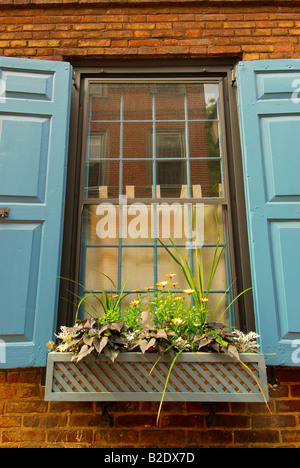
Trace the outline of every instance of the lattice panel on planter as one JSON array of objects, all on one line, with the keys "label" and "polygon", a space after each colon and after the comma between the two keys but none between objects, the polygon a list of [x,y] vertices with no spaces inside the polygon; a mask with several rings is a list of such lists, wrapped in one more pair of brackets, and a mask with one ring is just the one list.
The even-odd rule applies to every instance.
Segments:
[{"label": "lattice panel on planter", "polygon": [[[48,359],[45,400],[78,401],[160,401],[171,362],[171,357],[165,357],[151,370],[158,356],[153,354],[129,353],[121,354],[113,364],[103,356],[97,359],[90,357],[76,364],[71,362],[72,354],[68,353],[50,353]],[[245,354],[240,357],[252,371],[250,372],[239,362],[234,361],[226,355],[203,353],[183,353],[179,357],[172,370],[165,396],[166,401],[186,400],[191,401],[264,401],[257,379],[266,397],[268,393],[264,360],[264,356],[257,354]],[[251,373],[255,374],[256,380]]]}]

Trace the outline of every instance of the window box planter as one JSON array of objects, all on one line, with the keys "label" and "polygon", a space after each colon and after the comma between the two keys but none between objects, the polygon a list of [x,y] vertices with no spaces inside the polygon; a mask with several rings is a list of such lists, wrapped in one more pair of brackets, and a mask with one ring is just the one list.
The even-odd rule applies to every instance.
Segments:
[{"label": "window box planter", "polygon": [[[51,352],[48,356],[45,396],[46,401],[157,401],[161,400],[166,379],[172,360],[171,356],[165,355],[149,374],[159,355],[153,353],[125,352],[120,354],[113,363],[102,354],[96,359],[91,355],[77,363],[71,361],[72,353]],[[165,401],[219,401],[264,402],[264,395],[268,400],[268,388],[264,355],[258,353],[240,354],[240,359],[254,374],[256,378],[238,361],[222,353],[193,353],[185,352],[179,356],[172,370],[164,398]]]}]

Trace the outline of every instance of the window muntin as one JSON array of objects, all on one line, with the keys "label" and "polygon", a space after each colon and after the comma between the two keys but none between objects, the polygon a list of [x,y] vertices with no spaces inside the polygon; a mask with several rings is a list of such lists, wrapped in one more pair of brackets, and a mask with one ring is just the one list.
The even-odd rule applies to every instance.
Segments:
[{"label": "window muntin", "polygon": [[[101,271],[111,277],[120,291],[128,275],[127,290],[142,289],[155,284],[175,267],[157,242],[156,234],[167,244],[170,236],[185,256],[189,256],[191,266],[195,261],[193,249],[188,250],[187,246],[192,240],[191,235],[193,214],[198,205],[202,205],[201,214],[204,227],[203,240],[204,264],[209,266],[216,239],[215,214],[217,216],[222,238],[221,242],[225,241],[226,200],[224,196],[224,182],[221,131],[221,119],[220,80],[211,80],[180,83],[169,79],[164,83],[134,81],[130,82],[87,80],[89,101],[85,115],[86,124],[84,194],[81,282],[87,290],[99,291],[111,288],[111,284],[97,272]],[[212,292],[215,305],[227,289],[229,281],[227,259],[224,255]],[[169,229],[165,229],[164,203],[170,220]],[[182,290],[186,286],[180,272],[176,271]],[[137,210],[136,202],[142,203],[142,210]],[[134,235],[128,231],[135,225]],[[110,209],[105,211],[105,202]],[[225,294],[224,304],[228,300]]]}]

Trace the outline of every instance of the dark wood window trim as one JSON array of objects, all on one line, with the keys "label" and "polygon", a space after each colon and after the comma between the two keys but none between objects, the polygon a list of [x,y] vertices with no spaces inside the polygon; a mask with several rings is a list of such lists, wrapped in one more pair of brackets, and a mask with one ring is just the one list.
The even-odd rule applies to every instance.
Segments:
[{"label": "dark wood window trim", "polygon": [[[61,279],[60,301],[58,315],[58,330],[61,325],[73,324],[74,316],[74,297],[73,292],[77,291],[76,282],[79,276],[80,239],[78,226],[81,220],[80,186],[82,130],[83,125],[81,109],[83,104],[84,95],[82,88],[84,78],[109,76],[115,78],[136,76],[143,77],[155,76],[204,77],[222,77],[225,120],[227,163],[227,174],[229,181],[230,192],[228,196],[231,223],[230,232],[233,248],[231,253],[236,275],[235,290],[239,292],[251,286],[251,278],[244,190],[243,175],[237,104],[236,84],[234,77],[234,72],[237,60],[213,60],[203,61],[199,60],[127,61],[122,63],[113,61],[77,62],[73,62],[74,75],[72,94],[68,171],[66,197],[64,237],[61,276],[72,280]],[[246,331],[255,329],[255,321],[251,294],[246,294],[239,299],[234,311],[236,327]]]}]

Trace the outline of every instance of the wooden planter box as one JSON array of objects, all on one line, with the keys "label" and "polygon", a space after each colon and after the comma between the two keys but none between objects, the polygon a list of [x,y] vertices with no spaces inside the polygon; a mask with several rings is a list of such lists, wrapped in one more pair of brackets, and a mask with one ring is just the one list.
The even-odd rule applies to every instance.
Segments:
[{"label": "wooden planter box", "polygon": [[[160,401],[168,372],[172,360],[170,356],[164,356],[155,367],[149,376],[151,369],[159,355],[150,353],[145,354],[133,352],[120,354],[113,364],[103,355],[96,359],[90,356],[77,364],[71,361],[73,353],[61,353],[51,352],[48,356],[46,379],[45,401]],[[197,353],[186,353],[181,354],[173,367],[165,396],[165,401],[224,401],[263,402],[264,398],[256,381],[246,368],[225,354]],[[267,400],[268,398],[268,389],[264,356],[260,354],[240,354],[241,360],[249,367],[256,377]]]}]

